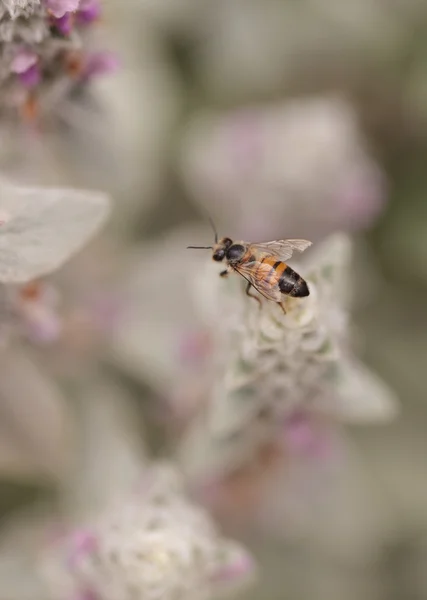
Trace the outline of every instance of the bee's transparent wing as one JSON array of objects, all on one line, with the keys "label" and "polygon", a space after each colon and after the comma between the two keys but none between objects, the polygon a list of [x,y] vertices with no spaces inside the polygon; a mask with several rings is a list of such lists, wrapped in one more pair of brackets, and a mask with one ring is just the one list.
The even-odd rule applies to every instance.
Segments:
[{"label": "bee's transparent wing", "polygon": [[262,243],[255,243],[250,245],[254,250],[258,252],[275,256],[280,260],[285,261],[292,257],[294,251],[302,252],[312,245],[312,242],[304,239],[288,239],[284,240],[278,240]]},{"label": "bee's transparent wing", "polygon": [[233,268],[240,274],[262,295],[267,299],[277,302],[281,302],[282,295],[277,282],[270,282],[269,277],[272,268],[271,265],[263,264],[258,261],[253,261],[253,262],[235,265]]}]

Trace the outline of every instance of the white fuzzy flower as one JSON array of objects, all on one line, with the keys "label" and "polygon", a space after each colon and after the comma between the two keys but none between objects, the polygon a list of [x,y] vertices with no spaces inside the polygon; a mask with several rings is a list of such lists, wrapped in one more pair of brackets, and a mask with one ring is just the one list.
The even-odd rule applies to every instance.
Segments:
[{"label": "white fuzzy flower", "polygon": [[[246,552],[238,545],[222,538],[206,513],[188,501],[183,494],[182,482],[174,469],[168,465],[159,465],[148,471],[135,497],[118,501],[115,506],[108,509],[90,529],[83,530],[70,539],[65,549],[65,556],[71,582],[78,593],[86,592],[104,600],[126,600],[136,598],[147,600],[201,600],[211,598],[216,591],[223,591],[237,579],[245,579],[252,570],[252,562]],[[62,597],[65,578],[57,571],[50,571],[52,578],[52,592],[55,597]]]},{"label": "white fuzzy flower", "polygon": [[0,178],[0,283],[14,283],[25,282],[58,269],[67,260],[77,252],[103,225],[109,212],[109,201],[107,196],[100,192],[34,187],[20,187]]},{"label": "white fuzzy flower", "polygon": [[261,311],[256,302],[245,297],[243,283],[239,277],[225,281],[206,269],[206,275],[195,282],[202,312],[209,312],[216,335],[216,361],[217,376],[209,410],[189,433],[182,450],[184,463],[199,474],[217,468],[233,468],[255,451],[259,444],[273,437],[288,416],[297,408],[313,409],[341,419],[356,421],[379,421],[390,418],[396,411],[396,402],[392,392],[352,356],[349,339],[348,301],[351,246],[347,236],[335,235],[313,249],[295,269],[307,280],[311,296],[301,299],[288,298],[285,302],[286,316],[275,303],[263,300]]},{"label": "white fuzzy flower", "polygon": [[27,17],[32,14],[32,13],[36,7],[40,6],[40,0],[0,0],[0,19],[5,11],[8,13],[12,19],[22,16]]}]

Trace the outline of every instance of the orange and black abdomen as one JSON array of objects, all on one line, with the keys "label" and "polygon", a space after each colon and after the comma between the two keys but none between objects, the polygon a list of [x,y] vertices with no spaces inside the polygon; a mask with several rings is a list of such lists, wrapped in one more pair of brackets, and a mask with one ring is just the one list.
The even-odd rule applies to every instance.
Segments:
[{"label": "orange and black abdomen", "polygon": [[269,283],[273,285],[277,284],[281,292],[286,295],[294,297],[305,297],[309,295],[309,290],[307,284],[304,279],[289,266],[282,261],[276,260],[272,257],[265,257],[262,262],[265,266],[265,264],[271,265],[271,270],[266,279]]},{"label": "orange and black abdomen", "polygon": [[305,297],[309,295],[309,291],[308,286],[304,279],[289,266],[282,263],[285,267],[283,272],[279,280],[279,287],[281,292],[292,297]]}]

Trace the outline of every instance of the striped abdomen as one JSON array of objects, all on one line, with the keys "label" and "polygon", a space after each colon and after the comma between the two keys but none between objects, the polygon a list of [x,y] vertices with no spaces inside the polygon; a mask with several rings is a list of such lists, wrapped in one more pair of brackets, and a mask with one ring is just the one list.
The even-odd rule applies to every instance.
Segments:
[{"label": "striped abdomen", "polygon": [[283,262],[270,257],[262,259],[262,264],[266,264],[271,265],[271,270],[266,279],[272,285],[277,284],[282,294],[294,297],[305,297],[309,295],[309,290],[307,284],[304,279],[289,266]]}]

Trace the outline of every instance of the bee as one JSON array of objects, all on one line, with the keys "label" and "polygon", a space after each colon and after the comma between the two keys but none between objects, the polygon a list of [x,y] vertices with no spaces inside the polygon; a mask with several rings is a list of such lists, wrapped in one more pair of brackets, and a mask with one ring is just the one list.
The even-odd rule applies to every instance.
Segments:
[{"label": "bee", "polygon": [[215,236],[215,244],[211,246],[187,246],[191,249],[212,249],[212,259],[217,262],[224,262],[228,267],[219,274],[223,278],[236,271],[247,281],[246,294],[257,301],[261,305],[260,297],[250,293],[252,287],[268,300],[276,302],[286,314],[283,303],[287,296],[297,298],[307,297],[310,292],[306,281],[285,262],[292,256],[294,251],[302,252],[312,245],[311,241],[300,239],[292,239],[278,240],[261,243],[250,243],[242,241],[234,241],[227,237],[219,239],[214,223],[210,220]]}]

